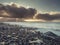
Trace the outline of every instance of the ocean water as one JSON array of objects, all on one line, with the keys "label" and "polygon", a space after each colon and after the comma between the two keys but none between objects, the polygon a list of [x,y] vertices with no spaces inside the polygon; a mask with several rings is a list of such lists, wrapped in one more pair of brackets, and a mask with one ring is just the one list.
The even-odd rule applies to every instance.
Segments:
[{"label": "ocean water", "polygon": [[44,33],[50,31],[60,36],[60,22],[5,22],[3,23],[15,24],[20,25],[26,27],[35,27],[39,29],[35,31],[39,31]]}]

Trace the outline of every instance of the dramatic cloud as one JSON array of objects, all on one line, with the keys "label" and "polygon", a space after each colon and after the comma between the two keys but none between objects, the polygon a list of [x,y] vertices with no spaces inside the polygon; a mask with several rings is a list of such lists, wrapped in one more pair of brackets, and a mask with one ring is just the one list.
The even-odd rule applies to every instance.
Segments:
[{"label": "dramatic cloud", "polygon": [[60,19],[60,14],[51,14],[53,15],[47,14],[38,14],[34,17],[38,19],[49,20],[55,20]]},{"label": "dramatic cloud", "polygon": [[[19,7],[18,8],[16,4],[6,5],[0,4],[0,11],[0,17],[6,17],[19,18],[33,18],[33,17],[37,12],[37,10],[33,8],[26,8],[21,6]],[[3,11],[4,11],[10,16],[5,16],[1,15],[4,13],[1,13]]]},{"label": "dramatic cloud", "polygon": [[[5,19],[9,18],[10,21],[10,18],[14,18],[25,19],[33,19],[34,16],[36,18],[34,19],[39,19],[47,21],[58,20],[60,20],[60,12],[52,12],[43,14],[41,13],[37,14],[37,10],[33,8],[27,8],[20,6],[18,6],[14,3],[10,4],[9,6],[9,4],[5,5],[4,4],[0,4],[0,17],[2,17],[7,18]],[[4,18],[2,18],[2,19],[3,19]]]}]

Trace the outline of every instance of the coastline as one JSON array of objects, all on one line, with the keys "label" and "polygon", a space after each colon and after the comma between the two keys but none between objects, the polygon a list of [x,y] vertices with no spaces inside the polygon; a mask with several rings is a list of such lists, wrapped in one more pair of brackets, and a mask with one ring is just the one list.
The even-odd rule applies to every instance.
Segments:
[{"label": "coastline", "polygon": [[[60,40],[60,36],[57,35],[52,32],[49,31],[45,33],[43,33],[39,31],[35,31],[35,29],[38,30],[36,28],[30,27],[32,28],[26,27],[15,25],[8,24],[4,23],[0,23],[0,37],[1,35],[0,39],[0,43],[1,45],[4,41],[4,44],[10,45],[9,44],[14,44],[21,45],[19,44],[23,45],[27,45],[32,44],[30,45],[35,44],[33,45],[38,44],[42,44],[40,45],[44,44],[42,45],[46,44],[47,45],[47,41],[48,41],[48,45],[49,45],[53,44],[54,45],[54,44],[59,45],[60,43],[58,43]],[[54,43],[52,43],[53,41]],[[2,37],[2,38],[1,39],[1,37]],[[3,39],[4,39],[4,40],[3,41]],[[51,40],[52,40],[52,41],[51,42]],[[9,41],[10,41],[10,42],[9,43]],[[12,42],[13,42],[14,43],[12,43]],[[55,43],[55,42],[56,42],[57,43]]]}]

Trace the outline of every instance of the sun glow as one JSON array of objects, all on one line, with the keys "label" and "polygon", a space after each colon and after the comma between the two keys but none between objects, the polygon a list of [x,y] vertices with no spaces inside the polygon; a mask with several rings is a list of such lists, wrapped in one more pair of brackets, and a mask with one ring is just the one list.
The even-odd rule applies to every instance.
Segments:
[{"label": "sun glow", "polygon": [[0,19],[3,19],[3,17],[0,17]]},{"label": "sun glow", "polygon": [[37,22],[42,20],[34,19],[27,19],[23,21],[32,22]]}]

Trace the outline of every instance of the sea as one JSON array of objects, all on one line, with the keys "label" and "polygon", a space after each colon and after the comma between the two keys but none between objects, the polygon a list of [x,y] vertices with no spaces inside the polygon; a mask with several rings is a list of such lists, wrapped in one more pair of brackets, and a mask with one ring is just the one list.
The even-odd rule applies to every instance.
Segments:
[{"label": "sea", "polygon": [[35,31],[39,31],[43,33],[50,31],[54,33],[59,36],[60,36],[60,22],[3,22],[6,23],[11,24],[16,25],[14,24],[25,27],[28,27],[39,28]]}]

